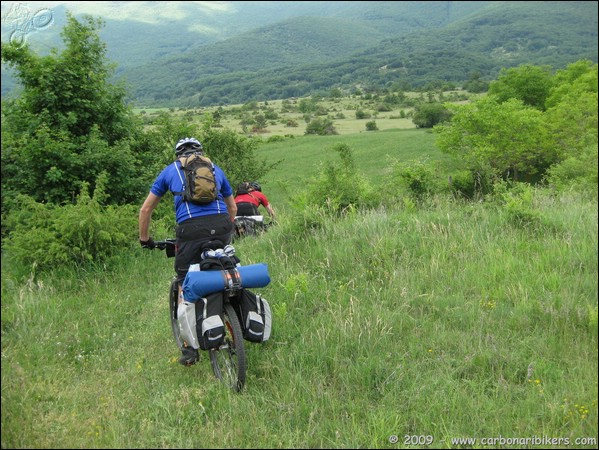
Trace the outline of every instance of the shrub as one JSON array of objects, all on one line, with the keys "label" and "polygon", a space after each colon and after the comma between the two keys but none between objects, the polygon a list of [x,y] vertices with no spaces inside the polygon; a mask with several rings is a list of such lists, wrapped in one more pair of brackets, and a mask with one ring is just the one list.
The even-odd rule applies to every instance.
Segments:
[{"label": "shrub", "polygon": [[592,190],[597,191],[598,183],[598,150],[596,145],[585,148],[580,155],[572,156],[558,164],[555,165],[548,169],[546,180],[549,184],[555,187],[559,190],[569,189],[582,190]]},{"label": "shrub", "polygon": [[323,166],[317,178],[309,186],[306,192],[297,199],[294,206],[301,211],[309,207],[319,207],[317,211],[321,212],[321,207],[325,207],[327,211],[333,214],[342,214],[353,210],[357,208],[374,206],[377,202],[374,191],[364,177],[357,172],[350,147],[346,144],[338,144],[332,148],[341,155],[341,164],[330,163]]},{"label": "shrub", "polygon": [[516,228],[525,229],[529,231],[544,232],[555,229],[555,227],[539,210],[535,208],[534,201],[535,188],[529,184],[521,182],[517,182],[499,181],[494,184],[494,191],[490,198],[492,203],[501,208],[509,224]]},{"label": "shrub", "polygon": [[374,131],[378,130],[378,128],[375,121],[370,121],[366,123],[366,130],[369,131]]},{"label": "shrub", "polygon": [[[41,271],[63,266],[78,266],[105,261],[109,257],[135,241],[137,234],[137,208],[132,206],[112,206],[102,207],[98,201],[89,197],[86,184],[74,205],[59,207],[36,202],[30,197],[22,195],[19,197],[21,208],[11,211],[7,219],[12,230],[4,244],[9,256],[18,264],[26,266],[35,266]],[[102,197],[101,188],[97,191],[98,197]]]},{"label": "shrub", "polygon": [[450,191],[460,196],[471,199],[474,198],[477,193],[475,178],[474,174],[470,171],[466,170],[462,170],[453,175],[452,175],[450,183]]},{"label": "shrub", "polygon": [[411,161],[404,163],[397,162],[393,164],[391,175],[391,180],[400,188],[396,194],[400,194],[404,191],[407,192],[417,199],[421,199],[426,195],[437,191],[434,170],[428,162],[420,161]]},{"label": "shrub", "polygon": [[285,140],[283,136],[277,135],[272,135],[274,136],[270,136],[266,141],[267,143],[280,142],[284,141]]},{"label": "shrub", "polygon": [[432,103],[422,103],[416,106],[413,118],[413,122],[417,128],[431,128],[440,123],[450,120],[451,116],[450,112],[443,104],[434,102]]},{"label": "shrub", "polygon": [[311,134],[322,135],[333,135],[338,134],[333,124],[333,121],[327,118],[321,117],[323,118],[316,118],[308,123],[306,129],[305,134],[307,135]]}]

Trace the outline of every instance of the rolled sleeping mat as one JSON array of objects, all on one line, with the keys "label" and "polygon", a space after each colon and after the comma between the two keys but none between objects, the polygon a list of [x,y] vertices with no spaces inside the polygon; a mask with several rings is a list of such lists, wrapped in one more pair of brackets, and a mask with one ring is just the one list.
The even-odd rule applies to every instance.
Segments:
[{"label": "rolled sleeping mat", "polygon": [[[211,270],[207,271],[192,271],[188,272],[182,286],[185,301],[191,302],[195,302],[199,299],[205,297],[209,294],[216,292],[223,291],[227,288],[231,278],[229,271],[223,270]],[[261,263],[236,267],[235,270],[240,280],[241,288],[258,288],[267,286],[270,282],[270,278],[267,264]]]}]

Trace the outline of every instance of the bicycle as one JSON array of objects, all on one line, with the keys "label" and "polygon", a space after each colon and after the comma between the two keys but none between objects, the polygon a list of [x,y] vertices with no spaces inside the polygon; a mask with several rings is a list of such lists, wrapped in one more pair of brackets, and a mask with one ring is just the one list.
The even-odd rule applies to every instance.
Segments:
[{"label": "bicycle", "polygon": [[254,215],[252,216],[236,216],[234,221],[235,229],[233,240],[242,238],[246,236],[256,236],[262,234],[275,223],[271,220],[266,222],[263,215]]},{"label": "bicycle", "polygon": [[[247,362],[244,344],[243,333],[240,321],[241,313],[235,300],[240,294],[240,288],[233,288],[217,293],[223,296],[223,310],[221,314],[221,318],[225,326],[225,336],[223,342],[216,348],[208,350],[213,372],[216,378],[232,389],[237,392],[242,390],[246,381]],[[175,276],[171,282],[169,290],[169,309],[171,328],[176,343],[181,351],[184,344],[181,335],[178,320],[178,305],[179,289],[177,279]],[[176,253],[176,246],[174,238],[161,241],[155,241],[155,248],[166,251],[166,257],[174,257]]]}]

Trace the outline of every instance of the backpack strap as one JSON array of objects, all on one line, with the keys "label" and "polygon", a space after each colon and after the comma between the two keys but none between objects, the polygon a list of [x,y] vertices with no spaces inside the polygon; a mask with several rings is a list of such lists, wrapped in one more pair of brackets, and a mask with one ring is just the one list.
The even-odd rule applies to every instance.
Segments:
[{"label": "backpack strap", "polygon": [[177,165],[177,161],[176,160],[173,164],[175,165],[176,171],[182,184],[182,191],[178,192],[173,191],[173,194],[176,195],[183,195],[185,191],[185,181],[183,176],[182,175],[183,168],[182,164],[180,169]]}]

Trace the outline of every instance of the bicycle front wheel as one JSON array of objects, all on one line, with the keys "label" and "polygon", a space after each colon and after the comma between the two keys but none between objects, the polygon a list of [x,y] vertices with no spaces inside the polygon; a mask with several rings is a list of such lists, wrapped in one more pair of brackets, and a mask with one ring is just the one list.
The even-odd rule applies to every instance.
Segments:
[{"label": "bicycle front wheel", "polygon": [[225,385],[238,392],[242,390],[245,382],[246,374],[246,358],[241,326],[233,306],[229,303],[225,303],[224,308],[223,321],[225,325],[225,337],[224,341],[218,348],[210,350],[210,357],[213,371],[217,379],[221,380]]}]

